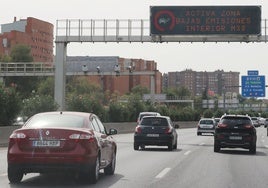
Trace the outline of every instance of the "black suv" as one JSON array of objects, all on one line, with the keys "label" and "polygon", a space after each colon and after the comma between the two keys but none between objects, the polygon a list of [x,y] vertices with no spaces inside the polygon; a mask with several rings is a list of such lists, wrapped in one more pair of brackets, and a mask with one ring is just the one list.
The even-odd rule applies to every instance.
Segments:
[{"label": "black suv", "polygon": [[250,117],[251,116],[243,115],[223,115],[220,121],[216,127],[214,137],[214,152],[219,152],[221,148],[240,148],[249,149],[250,153],[255,154],[256,152],[256,141],[257,139],[256,130],[254,126]]}]

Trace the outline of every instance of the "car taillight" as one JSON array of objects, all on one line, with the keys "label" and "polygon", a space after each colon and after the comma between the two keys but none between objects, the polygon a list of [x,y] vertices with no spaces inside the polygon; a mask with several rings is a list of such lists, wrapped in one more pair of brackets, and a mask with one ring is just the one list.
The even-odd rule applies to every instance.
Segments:
[{"label": "car taillight", "polygon": [[253,126],[249,124],[248,125],[244,125],[244,128],[250,129],[254,127]]},{"label": "car taillight", "polygon": [[142,130],[140,126],[136,126],[135,131],[135,132],[139,134],[140,132],[141,134]]},{"label": "car taillight", "polygon": [[75,140],[77,142],[79,142],[81,140],[88,140],[89,142],[94,140],[94,136],[90,134],[73,134],[69,136],[69,138]]},{"label": "car taillight", "polygon": [[225,124],[218,124],[218,127],[221,128],[225,128],[229,125]]},{"label": "car taillight", "polygon": [[27,138],[25,137],[27,136],[23,133],[12,133],[10,136],[10,138],[19,139]]},{"label": "car taillight", "polygon": [[172,132],[172,128],[168,127],[167,129],[166,127],[165,134],[170,134]]},{"label": "car taillight", "polygon": [[16,143],[21,143],[19,142],[26,138],[26,135],[23,133],[12,133],[9,138],[9,145],[10,147]]}]

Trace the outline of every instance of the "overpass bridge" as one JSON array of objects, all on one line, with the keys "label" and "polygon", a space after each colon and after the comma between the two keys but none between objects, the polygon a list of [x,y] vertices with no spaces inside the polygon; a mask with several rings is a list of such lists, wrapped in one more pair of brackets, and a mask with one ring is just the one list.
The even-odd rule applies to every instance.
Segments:
[{"label": "overpass bridge", "polygon": [[[56,25],[56,37],[55,41],[56,45],[55,70],[55,101],[60,105],[60,109],[65,109],[65,72],[64,67],[66,59],[67,45],[71,42],[80,42],[78,43],[88,42],[92,43],[99,42],[107,43],[108,42],[113,42],[118,43],[127,42],[131,43],[136,42],[142,43],[147,42],[151,43],[174,42],[204,42],[202,43],[211,42],[246,42],[244,43],[253,42],[268,42],[267,29],[267,19],[261,20],[261,35],[236,35],[232,34],[224,35],[150,35],[150,19],[92,19],[87,20],[75,19],[67,19],[65,20],[57,20]],[[155,80],[152,77],[151,80]]]},{"label": "overpass bridge", "polygon": [[142,42],[140,43],[148,42],[152,43],[165,42],[217,42],[268,42],[267,30],[268,19],[261,19],[261,35],[252,35],[230,34],[222,35],[224,34],[216,35],[150,35],[150,20],[146,19],[92,19],[88,20],[72,19],[68,19],[66,20],[57,20],[56,25],[56,43],[83,42],[114,42],[118,43],[125,42]]},{"label": "overpass bridge", "polygon": [[[61,110],[65,109],[65,80],[66,75],[97,75],[97,72],[85,72],[83,71],[74,73],[66,72],[65,68],[67,47],[68,43],[75,42],[83,43],[84,42],[91,42],[89,43],[101,42],[105,43],[110,42],[118,43],[127,42],[131,43],[133,42],[146,43],[178,42],[176,43],[187,42],[199,42],[203,43],[212,42],[218,43],[219,42],[236,42],[245,43],[254,42],[258,43],[263,42],[268,42],[268,35],[267,19],[263,19],[261,22],[261,34],[257,35],[236,35],[232,34],[224,35],[150,35],[150,20],[146,19],[91,19],[87,20],[75,19],[67,19],[65,20],[57,20],[56,25],[56,36],[55,40],[56,48],[56,53],[54,66],[49,66],[38,63],[28,64],[26,63],[5,65],[0,62],[0,77],[5,76],[55,76],[55,100],[59,105]],[[150,72],[133,72],[132,75],[146,74],[151,76],[151,85],[154,85],[154,71]],[[104,75],[111,75],[116,74],[113,70],[112,72],[101,73]],[[131,73],[123,72],[119,75],[128,75]],[[151,94],[154,95],[154,89],[151,87]]]}]

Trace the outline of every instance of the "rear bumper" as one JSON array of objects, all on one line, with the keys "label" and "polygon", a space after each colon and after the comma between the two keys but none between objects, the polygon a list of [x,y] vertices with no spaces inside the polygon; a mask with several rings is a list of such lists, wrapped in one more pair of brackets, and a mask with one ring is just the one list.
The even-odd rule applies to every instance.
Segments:
[{"label": "rear bumper", "polygon": [[24,173],[50,173],[59,172],[63,173],[68,172],[87,172],[93,165],[92,163],[78,164],[73,163],[71,164],[43,164],[25,163],[21,164],[9,163],[8,166],[8,168],[17,169],[18,171],[22,171]]},{"label": "rear bumper", "polygon": [[221,148],[239,148],[250,149],[253,145],[254,144],[250,142],[246,142],[242,143],[243,142],[238,143],[225,141],[221,141],[219,142],[218,142]]},{"label": "rear bumper", "polygon": [[215,133],[215,129],[214,128],[208,129],[210,128],[198,128],[197,131],[197,133],[213,133],[214,134]]},{"label": "rear bumper", "polygon": [[159,137],[152,137],[148,136],[145,134],[140,134],[142,135],[138,134],[140,135],[135,134],[134,137],[134,142],[139,145],[150,145],[165,146],[171,143],[174,139],[172,135],[159,135]]},{"label": "rear bumper", "polygon": [[222,148],[240,148],[249,149],[254,146],[256,146],[256,139],[258,138],[254,137],[255,136],[244,138],[246,137],[242,137],[242,140],[231,140],[226,137],[223,139],[221,139],[217,138],[217,135],[215,135],[214,140],[214,142],[220,146]]},{"label": "rear bumper", "polygon": [[81,155],[64,155],[66,156],[58,155],[50,155],[52,156],[45,155],[41,156],[43,155],[30,156],[27,154],[17,155],[19,154],[9,154],[8,157],[8,167],[10,168],[14,168],[24,172],[25,173],[39,173],[52,172],[59,171],[64,172],[65,170],[72,171],[82,171],[86,170],[95,163],[97,155],[89,155],[85,156]]}]

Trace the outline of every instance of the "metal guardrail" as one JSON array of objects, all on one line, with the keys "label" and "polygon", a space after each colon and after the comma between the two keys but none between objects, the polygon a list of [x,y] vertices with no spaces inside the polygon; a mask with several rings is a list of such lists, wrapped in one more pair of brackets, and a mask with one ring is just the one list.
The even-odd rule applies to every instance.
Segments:
[{"label": "metal guardrail", "polygon": [[54,75],[55,69],[53,65],[52,64],[37,62],[31,63],[19,62],[13,63],[15,62],[10,63],[12,62],[4,63],[6,62],[0,62],[0,76],[22,76],[27,74],[27,76],[49,75]]},{"label": "metal guardrail", "polygon": [[[3,76],[54,76],[55,72],[55,68],[52,64],[37,62],[26,63],[24,62],[17,62],[19,63],[10,62],[6,63],[0,62],[0,77]],[[135,71],[131,72],[127,71],[122,71],[118,72],[112,71],[101,72],[93,71],[83,71],[81,68],[81,71],[75,72],[66,72],[65,74],[68,76],[72,75],[76,76],[80,75],[89,76],[105,76],[109,75],[118,76],[125,76],[134,75],[132,76],[138,75],[155,76],[156,72],[157,71]]]},{"label": "metal guardrail", "polygon": [[261,35],[256,36],[256,35],[251,36],[243,35],[189,35],[167,36],[150,36],[150,20],[146,19],[136,20],[138,19],[100,19],[92,20],[68,19],[66,20],[57,20],[56,27],[56,42],[123,42],[267,42],[268,38],[267,34],[268,28],[267,23],[267,19],[263,19],[261,23]]}]

